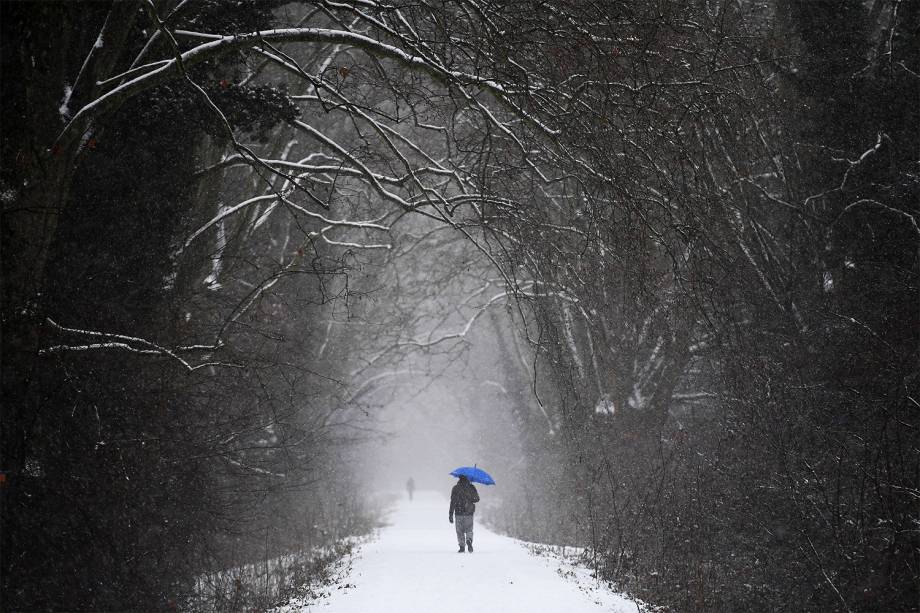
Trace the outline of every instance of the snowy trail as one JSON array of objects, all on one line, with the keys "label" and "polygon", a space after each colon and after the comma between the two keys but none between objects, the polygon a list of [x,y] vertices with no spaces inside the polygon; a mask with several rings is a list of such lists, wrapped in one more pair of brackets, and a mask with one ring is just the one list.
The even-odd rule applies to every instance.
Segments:
[{"label": "snowy trail", "polygon": [[284,607],[290,612],[359,613],[391,612],[398,613],[455,613],[474,611],[509,613],[564,613],[597,612],[636,613],[637,607],[635,603],[602,587],[582,591],[574,581],[562,577],[556,571],[559,563],[531,554],[516,540],[490,532],[477,521],[475,528],[474,553],[458,554],[453,526],[447,522],[448,503],[440,493],[422,491],[410,502],[404,497],[389,518],[389,526],[382,530],[379,539],[364,546],[344,583],[355,586],[335,591],[328,598],[306,605]]}]

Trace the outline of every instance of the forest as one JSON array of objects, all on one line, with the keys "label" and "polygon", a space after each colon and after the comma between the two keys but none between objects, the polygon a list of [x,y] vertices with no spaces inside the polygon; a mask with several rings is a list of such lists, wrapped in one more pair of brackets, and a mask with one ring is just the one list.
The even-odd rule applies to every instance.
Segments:
[{"label": "forest", "polygon": [[[0,281],[2,285],[2,413],[0,417],[0,611],[263,611],[328,579],[328,566],[382,523],[361,449],[388,435],[379,418],[408,387],[451,385],[472,414],[479,456],[503,467],[503,491],[484,517],[492,528],[528,542],[579,547],[596,576],[668,612],[907,612],[920,607],[920,2],[909,0],[76,0],[0,2]],[[260,567],[274,582],[224,571]]]}]

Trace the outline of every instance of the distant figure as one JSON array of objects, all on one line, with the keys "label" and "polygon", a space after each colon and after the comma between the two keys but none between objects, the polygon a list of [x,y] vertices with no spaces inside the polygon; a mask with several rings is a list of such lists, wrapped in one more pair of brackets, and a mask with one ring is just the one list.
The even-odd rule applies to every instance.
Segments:
[{"label": "distant figure", "polygon": [[456,515],[455,527],[459,548],[458,553],[463,553],[466,547],[471,554],[473,550],[473,516],[475,512],[475,503],[481,500],[475,487],[466,476],[460,476],[457,484],[452,487],[449,511],[449,522],[454,523],[454,515]]},{"label": "distant figure", "polygon": [[414,479],[410,476],[406,484],[406,487],[408,494],[410,502],[413,500],[413,496],[415,485]]}]

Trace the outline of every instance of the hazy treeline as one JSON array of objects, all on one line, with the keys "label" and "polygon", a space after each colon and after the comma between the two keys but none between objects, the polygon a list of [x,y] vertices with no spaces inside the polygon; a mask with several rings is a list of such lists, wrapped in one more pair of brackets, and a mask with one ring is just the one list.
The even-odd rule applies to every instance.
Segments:
[{"label": "hazy treeline", "polygon": [[[154,1],[2,4],[3,314],[3,606],[10,609],[165,609],[181,607],[201,574],[335,543],[372,525],[349,454],[368,433],[372,395],[413,351],[447,351],[467,333],[416,335],[448,320],[445,288],[460,279],[469,326],[493,328],[526,476],[492,517],[518,537],[585,545],[600,574],[656,603],[682,610],[909,610],[918,599],[918,289],[917,160],[920,6],[898,0],[531,3]],[[424,285],[398,275],[400,257],[441,253]],[[269,603],[240,595],[250,586],[230,584],[213,602],[215,609]],[[512,334],[493,311],[503,305],[518,328]]]}]

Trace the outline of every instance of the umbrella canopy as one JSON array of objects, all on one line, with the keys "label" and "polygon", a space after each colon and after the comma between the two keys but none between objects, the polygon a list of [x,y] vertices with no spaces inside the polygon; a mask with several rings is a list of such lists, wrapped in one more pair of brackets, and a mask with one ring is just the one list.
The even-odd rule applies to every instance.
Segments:
[{"label": "umbrella canopy", "polygon": [[472,482],[488,485],[494,485],[495,483],[494,479],[485,471],[475,466],[471,467],[466,466],[464,467],[460,467],[451,472],[450,475],[456,477],[465,476]]}]

